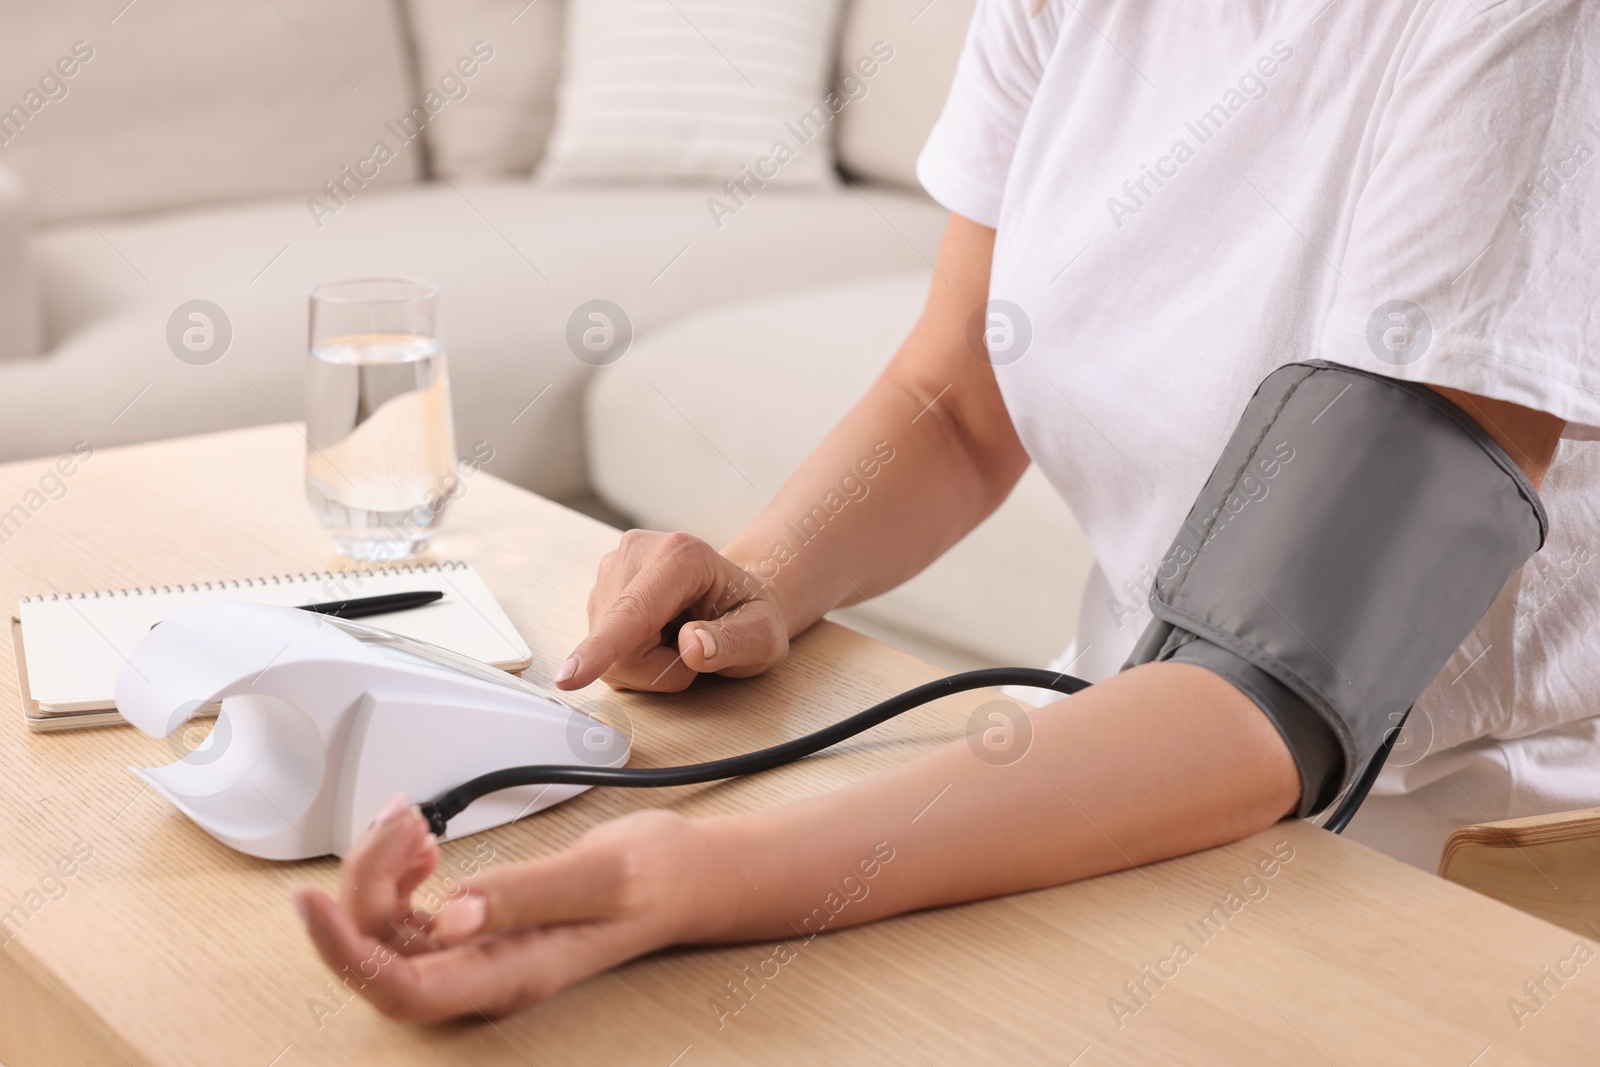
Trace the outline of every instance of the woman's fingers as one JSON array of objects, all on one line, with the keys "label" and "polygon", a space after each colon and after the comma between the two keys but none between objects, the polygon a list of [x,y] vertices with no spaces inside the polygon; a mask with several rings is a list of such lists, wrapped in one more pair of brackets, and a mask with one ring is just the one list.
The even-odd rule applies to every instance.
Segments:
[{"label": "woman's fingers", "polygon": [[467,892],[446,904],[437,915],[432,929],[439,944],[448,945],[511,929],[617,917],[623,910],[623,891],[627,870],[620,853],[610,849],[581,847],[551,857],[484,872],[470,880]]},{"label": "woman's fingers", "polygon": [[433,1020],[473,1014],[498,1015],[547,998],[569,985],[633,957],[668,945],[706,927],[685,921],[690,915],[727,913],[728,899],[702,877],[726,861],[698,827],[674,812],[651,809],[596,827],[569,851],[547,858],[484,872],[467,883],[467,895],[453,899],[434,919],[431,931],[413,954],[362,928],[347,908],[317,888],[296,889],[292,897],[323,960],[384,1013],[397,1018]]},{"label": "woman's fingers", "polygon": [[547,928],[530,927],[419,955],[403,956],[379,939],[363,934],[343,907],[318,889],[296,889],[293,900],[323,961],[336,973],[357,979],[353,986],[386,1015],[400,1019],[435,1021],[475,1014],[497,1016],[549,998],[565,987],[658,946],[643,938],[639,924],[606,922],[573,924]]},{"label": "woman's fingers", "polygon": [[[762,597],[762,584],[700,540],[689,535],[634,530],[625,534],[618,549],[604,558],[588,601],[589,633],[553,676],[558,689],[578,689],[602,677],[614,687],[658,691],[681,691],[699,674],[713,672],[736,677],[754,675],[782,661],[787,652],[788,628],[776,603]],[[662,631],[685,614],[693,619],[664,640]]]},{"label": "woman's fingers", "polygon": [[413,957],[403,956],[382,940],[364,933],[346,910],[320,890],[306,888],[294,890],[291,898],[325,964],[385,1014],[400,1019],[437,1020],[472,1013],[474,1007],[464,996],[442,997],[435,970],[433,981],[424,981],[415,961],[430,958],[435,952]]},{"label": "woman's fingers", "polygon": [[366,935],[386,941],[411,941],[426,919],[413,917],[409,894],[435,869],[439,856],[437,844],[420,814],[404,796],[396,796],[382,809],[372,825],[353,846],[340,865],[343,903],[358,928]]},{"label": "woman's fingers", "polygon": [[338,973],[351,975],[368,982],[383,965],[390,962],[395,953],[384,941],[361,930],[355,918],[341,905],[319,889],[304,887],[291,890],[291,898],[324,962]]},{"label": "woman's fingers", "polygon": [[679,692],[688,687],[696,676],[696,671],[687,665],[674,646],[657,643],[650,648],[638,651],[616,661],[602,676],[612,688],[659,692]]},{"label": "woman's fingers", "polygon": [[584,687],[611,670],[616,663],[659,644],[660,631],[681,612],[713,589],[716,579],[709,547],[688,535],[664,535],[661,545],[618,594],[600,609],[589,633],[553,676],[558,687],[569,690]]},{"label": "woman's fingers", "polygon": [[785,625],[774,605],[767,600],[751,600],[743,603],[719,618],[685,625],[679,633],[678,648],[685,663],[695,672],[723,674],[732,677],[743,677],[757,674],[779,663],[786,657],[788,645]]},{"label": "woman's fingers", "polygon": [[653,644],[617,660],[602,676],[613,687],[648,691],[677,692],[686,688],[701,673],[716,673],[731,677],[750,677],[781,663],[787,654],[788,644],[785,624],[775,606],[767,600],[746,601],[724,615],[683,625],[674,645]]}]

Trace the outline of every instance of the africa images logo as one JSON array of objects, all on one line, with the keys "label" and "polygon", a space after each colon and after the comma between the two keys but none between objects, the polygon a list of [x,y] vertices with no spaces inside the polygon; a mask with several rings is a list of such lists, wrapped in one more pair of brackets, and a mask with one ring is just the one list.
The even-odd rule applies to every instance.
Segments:
[{"label": "africa images logo", "polygon": [[1366,337],[1369,348],[1378,360],[1394,366],[1405,366],[1420,360],[1429,348],[1433,333],[1431,320],[1425,310],[1409,300],[1395,298],[1380,305],[1370,314],[1366,329]]},{"label": "africa images logo", "polygon": [[224,356],[230,347],[233,335],[231,321],[224,310],[213,302],[202,299],[194,299],[178,306],[170,315],[166,325],[165,333],[169,349],[182,361],[194,366],[205,366],[216,362]]}]

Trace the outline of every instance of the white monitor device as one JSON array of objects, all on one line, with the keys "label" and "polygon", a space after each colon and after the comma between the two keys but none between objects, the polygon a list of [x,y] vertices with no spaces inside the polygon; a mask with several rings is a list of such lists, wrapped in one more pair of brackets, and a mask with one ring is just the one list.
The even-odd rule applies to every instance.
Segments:
[{"label": "white monitor device", "polygon": [[[221,703],[218,720],[207,740],[169,766],[131,769],[210,835],[233,848],[265,859],[290,860],[347,852],[387,799],[399,792],[420,803],[483,773],[510,766],[540,764],[617,767],[627,764],[629,739],[524,680],[448,650],[346,620],[287,607],[241,602],[205,604],[177,613],[153,628],[128,657],[117,679],[117,710],[150,737],[174,736],[198,710]],[[586,786],[542,785],[511,788],[479,799],[450,821],[448,837],[460,837],[514,820],[574,796]]]}]

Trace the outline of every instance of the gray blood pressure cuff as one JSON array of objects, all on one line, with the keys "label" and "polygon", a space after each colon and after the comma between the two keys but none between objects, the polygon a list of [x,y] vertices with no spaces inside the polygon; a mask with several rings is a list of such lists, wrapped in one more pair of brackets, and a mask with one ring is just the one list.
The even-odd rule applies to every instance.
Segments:
[{"label": "gray blood pressure cuff", "polygon": [[1303,778],[1302,818],[1324,808],[1364,769],[1393,728],[1473,629],[1511,577],[1543,543],[1548,521],[1538,495],[1520,469],[1475,421],[1438,393],[1426,388],[1323,362],[1284,365],[1262,381],[1159,569],[1149,598],[1153,619],[1124,668],[1157,660],[1196,663],[1228,679],[1261,707],[1285,739]]}]

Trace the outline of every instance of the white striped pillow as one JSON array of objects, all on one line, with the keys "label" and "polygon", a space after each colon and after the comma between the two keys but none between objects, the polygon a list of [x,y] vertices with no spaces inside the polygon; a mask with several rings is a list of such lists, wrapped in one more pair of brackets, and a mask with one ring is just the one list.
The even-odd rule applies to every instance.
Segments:
[{"label": "white striped pillow", "polygon": [[[549,183],[603,180],[739,179],[762,162],[762,179],[789,186],[833,183],[832,119],[828,90],[840,0],[569,0],[564,77],[559,91],[556,123],[538,176]],[[774,158],[781,141],[793,158]]]}]

